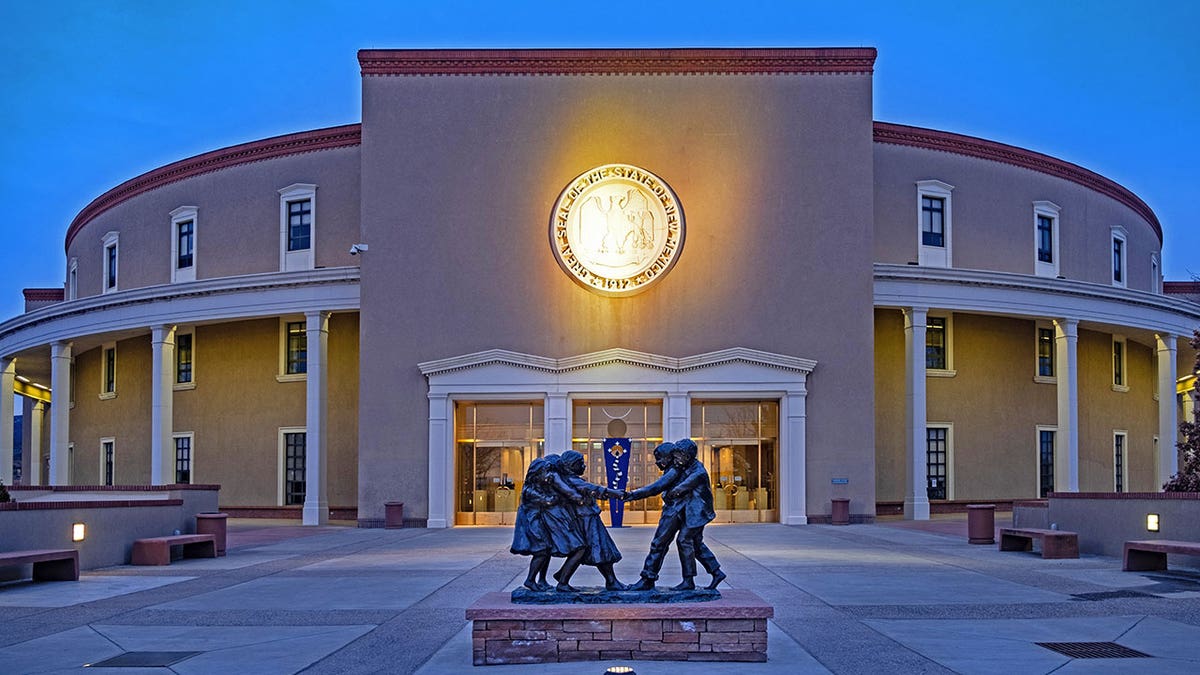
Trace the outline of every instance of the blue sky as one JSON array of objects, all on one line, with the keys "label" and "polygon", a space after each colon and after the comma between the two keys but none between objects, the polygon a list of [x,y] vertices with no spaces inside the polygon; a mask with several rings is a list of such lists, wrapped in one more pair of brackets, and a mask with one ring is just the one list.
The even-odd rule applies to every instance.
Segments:
[{"label": "blue sky", "polygon": [[1036,150],[1082,165],[1132,189],[1155,210],[1165,229],[1164,273],[1175,281],[1200,275],[1200,180],[1197,117],[1200,113],[1200,3],[1081,1],[942,2],[639,2],[635,3],[505,2],[202,2],[0,2],[0,200],[6,211],[0,222],[0,322],[20,312],[24,287],[61,287],[65,273],[64,234],[71,220],[90,200],[124,180],[174,160],[248,140],[360,120],[358,48],[782,46],[873,46],[879,50],[875,81],[875,119],[960,132]]}]

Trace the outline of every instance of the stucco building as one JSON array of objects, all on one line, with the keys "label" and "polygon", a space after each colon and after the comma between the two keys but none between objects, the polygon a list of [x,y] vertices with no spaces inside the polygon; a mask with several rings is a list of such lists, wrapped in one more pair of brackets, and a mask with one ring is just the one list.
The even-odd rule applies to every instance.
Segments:
[{"label": "stucco building", "polygon": [[[573,447],[587,454],[592,481],[603,482],[605,438],[629,438],[633,486],[657,475],[648,452],[662,438],[696,437],[715,486],[721,520],[805,523],[828,519],[830,498],[848,497],[856,521],[900,510],[913,519],[966,501],[1032,498],[1051,490],[1153,491],[1176,469],[1176,423],[1186,415],[1192,356],[1186,340],[1200,323],[1194,287],[1162,283],[1162,230],[1151,208],[1127,189],[1084,168],[1037,152],[947,132],[872,120],[873,49],[361,51],[363,122],[256,141],[185,159],[131,179],[93,200],[66,229],[64,288],[26,290],[27,313],[0,323],[0,390],[24,393],[25,482],[57,484],[220,483],[222,505],[241,513],[293,513],[314,524],[333,514],[379,526],[386,501],[404,501],[407,522],[433,527],[510,522],[529,460]],[[654,520],[658,502],[630,503],[625,522]],[[11,395],[0,406],[0,441],[12,438]]]}]

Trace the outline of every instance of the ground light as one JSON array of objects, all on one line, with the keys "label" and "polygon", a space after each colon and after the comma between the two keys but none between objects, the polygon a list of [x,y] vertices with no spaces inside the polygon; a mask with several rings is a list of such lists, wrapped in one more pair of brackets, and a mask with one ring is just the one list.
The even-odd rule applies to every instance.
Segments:
[{"label": "ground light", "polygon": [[604,675],[636,675],[636,674],[632,667],[626,666],[611,666],[605,671]]}]

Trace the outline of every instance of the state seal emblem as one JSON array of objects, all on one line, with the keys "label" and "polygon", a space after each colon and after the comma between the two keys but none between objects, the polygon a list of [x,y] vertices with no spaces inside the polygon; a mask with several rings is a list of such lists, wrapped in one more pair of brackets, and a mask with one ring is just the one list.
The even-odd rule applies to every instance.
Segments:
[{"label": "state seal emblem", "polygon": [[612,296],[628,296],[644,290],[663,276],[675,264],[683,247],[685,231],[683,212],[675,194],[663,180],[645,169],[625,164],[608,164],[591,169],[572,180],[561,193],[552,212],[549,234],[555,257],[566,273],[589,290]]}]

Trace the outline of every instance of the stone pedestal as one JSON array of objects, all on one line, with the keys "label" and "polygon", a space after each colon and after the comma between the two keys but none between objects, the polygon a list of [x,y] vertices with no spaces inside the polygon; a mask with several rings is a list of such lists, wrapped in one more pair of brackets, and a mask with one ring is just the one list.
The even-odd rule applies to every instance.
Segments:
[{"label": "stone pedestal", "polygon": [[512,604],[509,593],[495,592],[486,594],[466,611],[466,618],[473,623],[473,661],[475,665],[613,660],[722,661],[766,662],[767,656],[767,619],[773,616],[773,608],[751,591],[737,589],[723,591],[720,600],[696,603],[544,605]]}]

